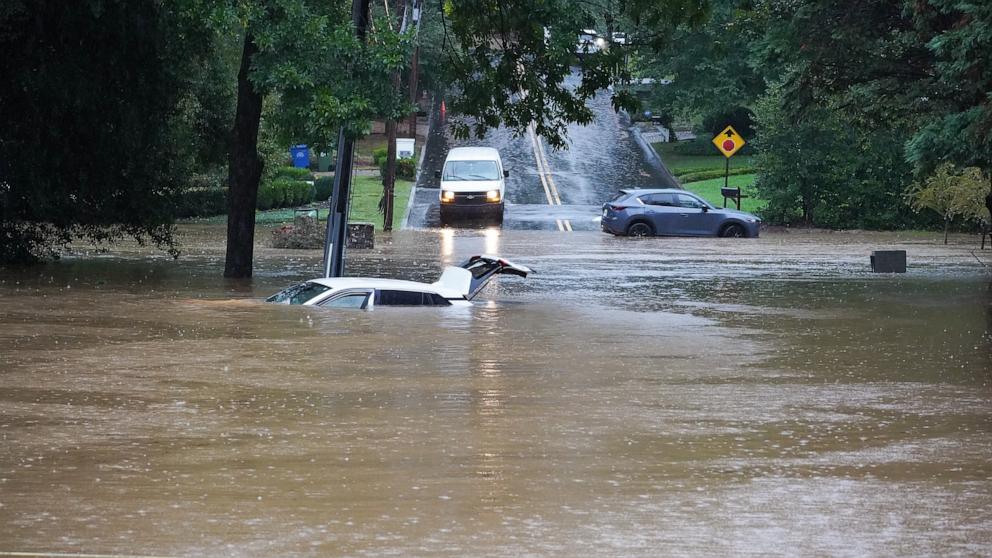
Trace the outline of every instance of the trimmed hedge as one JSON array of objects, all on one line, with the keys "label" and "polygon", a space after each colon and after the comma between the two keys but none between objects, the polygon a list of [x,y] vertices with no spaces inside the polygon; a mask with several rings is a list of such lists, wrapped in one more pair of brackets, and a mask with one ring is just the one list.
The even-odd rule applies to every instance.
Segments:
[{"label": "trimmed hedge", "polygon": [[[710,138],[698,136],[694,139],[690,140],[685,140],[671,143],[671,153],[678,155],[691,156],[706,156],[719,155],[720,153],[712,143]],[[750,143],[746,143],[743,148],[736,153],[740,155],[753,155],[754,153]]]},{"label": "trimmed hedge", "polygon": [[227,210],[227,191],[226,176],[218,174],[199,174],[191,177],[188,187],[174,201],[176,218],[183,218],[206,217],[225,214]]},{"label": "trimmed hedge", "polygon": [[227,188],[211,187],[212,188],[198,188],[186,190],[181,196],[177,198],[175,217],[180,218],[207,217],[226,214],[227,210]]},{"label": "trimmed hedge", "polygon": [[[677,174],[676,177],[683,183],[689,183],[724,177],[727,172],[724,170],[706,170],[700,171],[687,172],[682,174]],[[730,169],[729,174],[731,176],[749,174],[753,174],[756,170],[752,167],[740,167]]]},{"label": "trimmed hedge", "polygon": [[262,184],[259,188],[256,206],[258,210],[264,210],[287,207],[294,207],[307,204],[314,200],[314,187],[306,182],[284,178],[278,178],[267,184]]},{"label": "trimmed hedge", "polygon": [[388,152],[387,147],[383,147],[381,148],[377,148],[372,151],[373,158],[373,162],[376,166],[380,166],[384,164],[386,160]]},{"label": "trimmed hedge", "polygon": [[312,181],[314,178],[309,169],[305,168],[300,168],[289,166],[283,166],[278,168],[275,172],[273,179],[279,179],[283,178],[300,181]]},{"label": "trimmed hedge", "polygon": [[320,202],[327,201],[330,197],[332,192],[334,179],[333,177],[323,177],[316,180],[314,184],[315,190],[314,200]]}]

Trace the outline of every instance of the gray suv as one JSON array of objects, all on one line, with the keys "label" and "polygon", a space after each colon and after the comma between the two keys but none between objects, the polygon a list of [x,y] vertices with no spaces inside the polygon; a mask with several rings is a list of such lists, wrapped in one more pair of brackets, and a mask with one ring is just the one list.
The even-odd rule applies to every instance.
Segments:
[{"label": "gray suv", "polygon": [[601,225],[603,231],[617,235],[640,236],[694,236],[759,237],[760,219],[751,214],[731,209],[714,207],[693,193],[677,189],[622,189],[615,198],[603,206]]}]

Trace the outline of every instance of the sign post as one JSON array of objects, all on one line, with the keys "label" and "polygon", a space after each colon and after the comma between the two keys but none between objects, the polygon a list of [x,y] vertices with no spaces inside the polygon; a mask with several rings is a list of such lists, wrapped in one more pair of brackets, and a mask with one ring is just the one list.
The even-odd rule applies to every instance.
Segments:
[{"label": "sign post", "polygon": [[[324,277],[342,277],[344,273],[344,256],[347,239],[347,224],[349,208],[354,149],[354,140],[346,133],[344,125],[339,132],[337,147],[338,155],[333,184],[324,249]],[[352,13],[356,36],[361,42],[365,42],[370,14],[370,0],[352,0]]]},{"label": "sign post", "polygon": [[746,143],[733,127],[728,125],[727,127],[713,138],[712,142],[716,147],[726,158],[725,167],[725,184],[722,193],[724,197],[724,207],[726,207],[726,201],[727,197],[731,197],[735,200],[738,211],[740,209],[740,190],[736,188],[736,192],[732,192],[729,186],[729,164],[730,158],[740,150]]}]

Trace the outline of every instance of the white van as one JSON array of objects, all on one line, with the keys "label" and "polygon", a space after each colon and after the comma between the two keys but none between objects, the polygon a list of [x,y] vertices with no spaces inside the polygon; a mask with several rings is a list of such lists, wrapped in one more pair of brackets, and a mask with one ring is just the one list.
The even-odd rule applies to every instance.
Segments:
[{"label": "white van", "polygon": [[442,223],[456,217],[483,214],[502,222],[504,209],[505,179],[510,174],[503,167],[499,153],[496,149],[488,147],[462,147],[452,149],[448,154],[442,171],[438,173],[440,180],[440,210]]}]

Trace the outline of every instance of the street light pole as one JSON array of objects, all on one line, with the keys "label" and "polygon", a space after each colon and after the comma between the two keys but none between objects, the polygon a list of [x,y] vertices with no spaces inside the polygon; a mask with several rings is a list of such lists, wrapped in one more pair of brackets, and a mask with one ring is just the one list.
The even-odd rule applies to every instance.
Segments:
[{"label": "street light pole", "polygon": [[[324,277],[340,277],[344,275],[344,256],[347,238],[347,228],[354,150],[354,141],[347,133],[343,125],[338,136],[338,153],[331,198],[329,202],[330,208],[324,250]],[[371,0],[352,0],[352,15],[356,36],[360,42],[365,43],[367,33]]]}]

